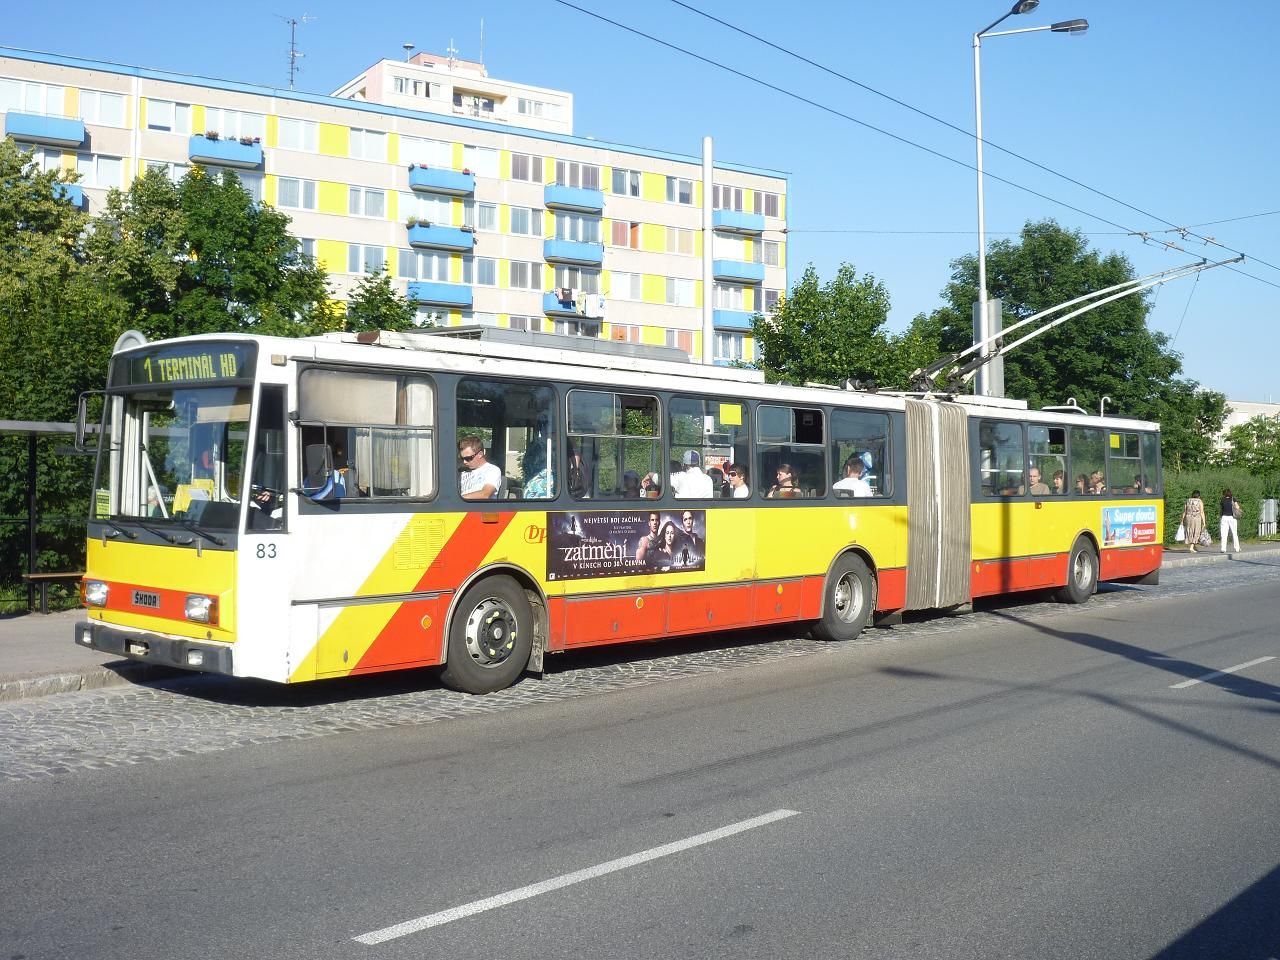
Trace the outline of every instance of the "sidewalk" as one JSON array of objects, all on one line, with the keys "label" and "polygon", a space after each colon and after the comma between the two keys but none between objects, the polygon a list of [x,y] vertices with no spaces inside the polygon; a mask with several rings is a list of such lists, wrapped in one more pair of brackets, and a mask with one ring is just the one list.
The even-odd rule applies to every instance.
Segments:
[{"label": "sidewalk", "polygon": [[[83,610],[72,610],[43,615],[36,613],[0,617],[0,702],[118,685],[142,683],[176,676],[180,671],[116,657],[89,650],[73,643],[74,624],[83,618]],[[1280,556],[1280,542],[1243,543],[1240,554],[1222,555],[1217,546],[1202,548],[1192,555],[1184,544],[1166,545],[1163,568],[1229,562],[1232,557]]]}]

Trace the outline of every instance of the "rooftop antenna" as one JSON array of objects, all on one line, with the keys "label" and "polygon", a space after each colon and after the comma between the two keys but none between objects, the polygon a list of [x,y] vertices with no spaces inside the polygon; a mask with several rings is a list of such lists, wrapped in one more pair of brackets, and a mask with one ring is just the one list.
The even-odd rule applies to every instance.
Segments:
[{"label": "rooftop antenna", "polygon": [[452,39],[451,37],[449,45],[445,52],[448,54],[449,64],[450,70],[456,65],[456,54],[459,52],[454,45],[453,37]]},{"label": "rooftop antenna", "polygon": [[306,55],[297,49],[296,38],[296,30],[299,25],[315,21],[317,18],[303,13],[301,17],[293,18],[276,15],[280,19],[289,24],[291,32],[290,47],[288,56],[289,66],[289,89],[294,90],[295,76],[301,69],[297,62]]},{"label": "rooftop antenna", "polygon": [[411,58],[411,53],[415,48],[415,44],[408,42],[406,42],[401,44],[405,52],[405,59],[407,63]]},{"label": "rooftop antenna", "polygon": [[480,32],[479,55],[479,61],[483,66],[484,62],[484,20],[483,16],[480,20]]}]

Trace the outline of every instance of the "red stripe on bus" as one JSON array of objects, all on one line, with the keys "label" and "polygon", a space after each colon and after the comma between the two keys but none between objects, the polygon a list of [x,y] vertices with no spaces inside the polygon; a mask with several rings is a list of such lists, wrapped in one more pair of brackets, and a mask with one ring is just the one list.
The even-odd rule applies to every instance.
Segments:
[{"label": "red stripe on bus", "polygon": [[[108,595],[105,609],[127,613],[143,615],[189,623],[186,617],[186,598],[193,592],[160,588],[125,582],[108,582]],[[142,595],[143,603],[135,603],[135,592]],[[151,605],[153,599],[156,605]]]},{"label": "red stripe on bus", "polygon": [[405,601],[399,604],[395,612],[351,672],[355,674],[368,673],[405,667],[437,665],[442,662],[444,612],[448,609],[452,594],[441,594],[428,598]]},{"label": "red stripe on bus", "polygon": [[1127,548],[1111,548],[1103,550],[1100,560],[1100,579],[1105,580],[1141,576],[1160,568],[1162,561],[1163,547],[1159,544]]},{"label": "red stripe on bus", "polygon": [[907,572],[905,568],[883,568],[877,571],[877,594],[876,611],[898,611],[904,609],[906,605],[907,583]]}]

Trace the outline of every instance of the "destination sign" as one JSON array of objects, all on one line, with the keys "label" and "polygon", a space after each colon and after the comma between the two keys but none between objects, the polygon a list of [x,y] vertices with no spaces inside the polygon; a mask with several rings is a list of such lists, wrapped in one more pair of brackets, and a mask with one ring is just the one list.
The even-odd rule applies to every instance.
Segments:
[{"label": "destination sign", "polygon": [[252,378],[257,346],[247,343],[231,343],[225,344],[200,343],[178,346],[167,346],[130,354],[117,359],[111,386],[162,385],[184,383],[218,383]]}]

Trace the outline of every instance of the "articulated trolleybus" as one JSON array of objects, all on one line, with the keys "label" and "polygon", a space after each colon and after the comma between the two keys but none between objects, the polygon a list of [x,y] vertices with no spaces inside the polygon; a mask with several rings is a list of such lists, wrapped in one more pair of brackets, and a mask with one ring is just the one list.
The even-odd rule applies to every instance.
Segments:
[{"label": "articulated trolleybus", "polygon": [[1102,579],[1153,583],[1161,561],[1162,511],[1158,425],[1088,414],[1075,406],[1032,411],[1019,402],[987,398],[923,398],[765,384],[759,372],[691,364],[679,351],[490,329],[453,328],[438,332],[339,334],[299,340],[225,335],[152,342],[126,334],[114,355],[104,399],[82,598],[89,614],[75,641],[94,649],[169,666],[289,683],[422,666],[441,666],[444,683],[476,694],[504,688],[551,653],[596,645],[787,623],[803,624],[828,641],[855,638],[874,616],[966,604],[977,597],[1053,587],[1065,602],[1085,602]]}]

